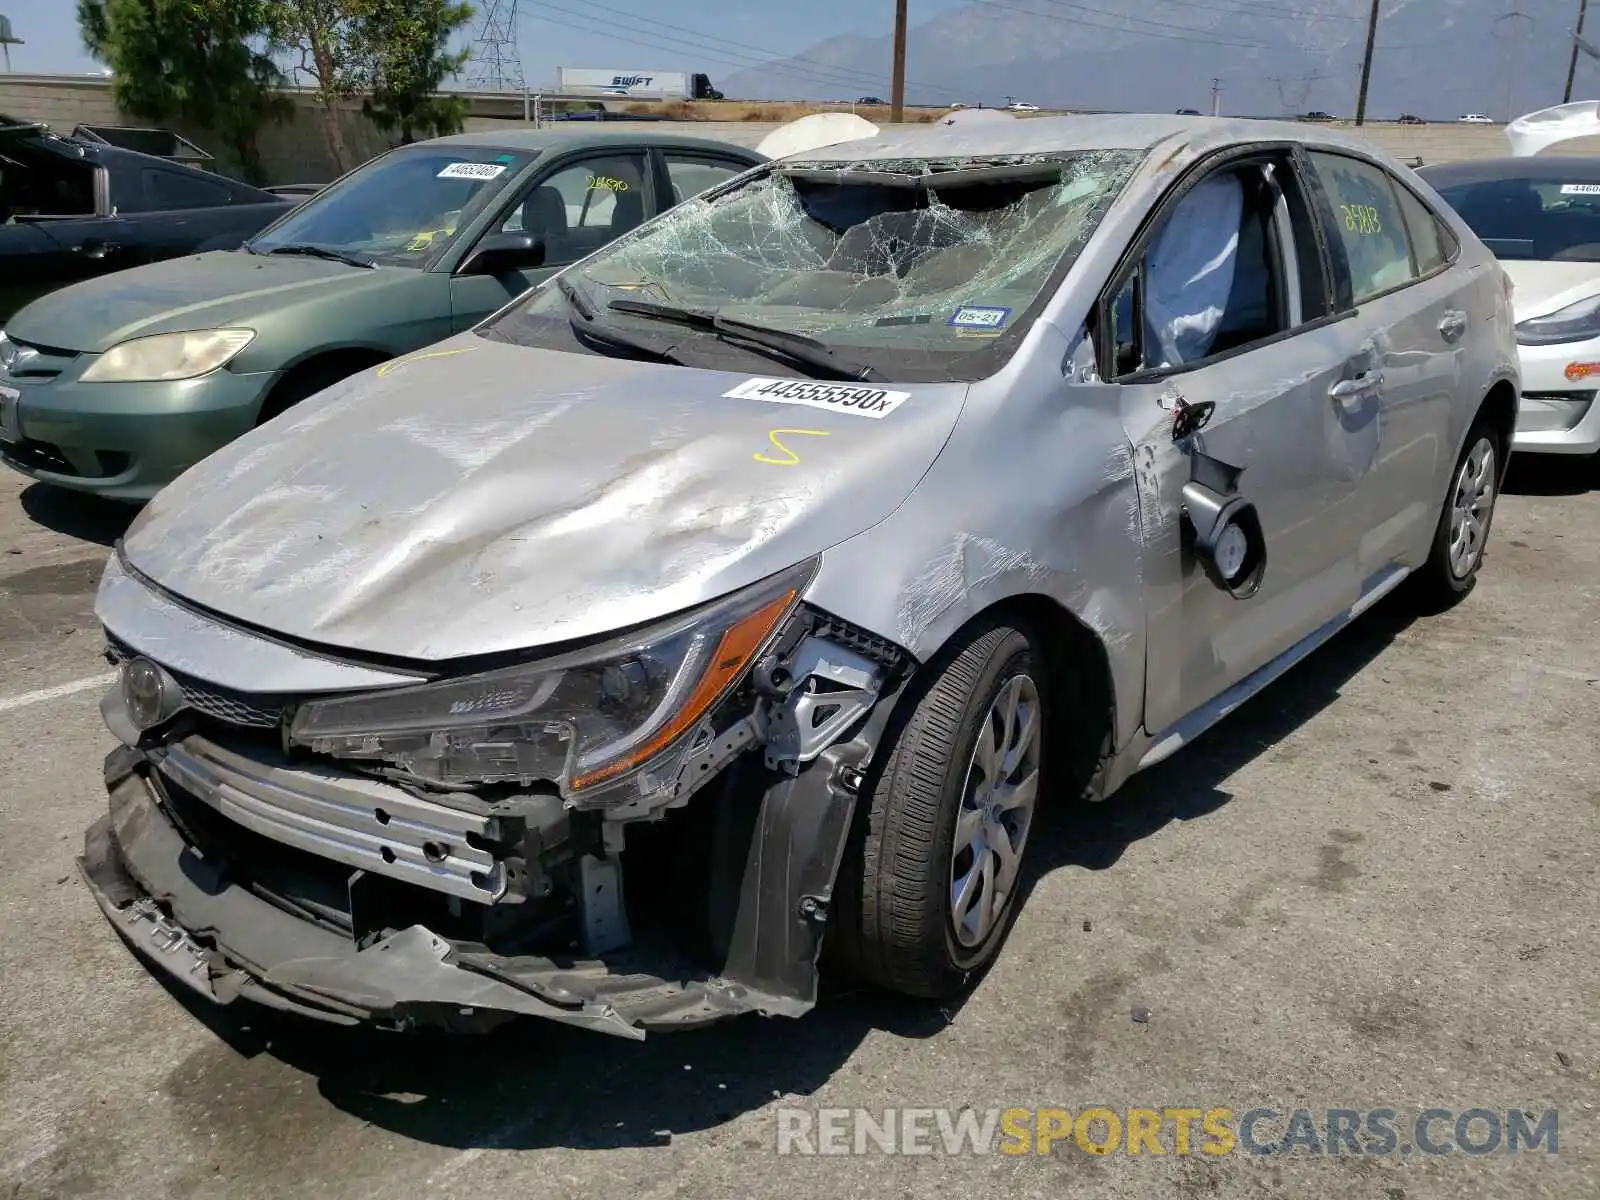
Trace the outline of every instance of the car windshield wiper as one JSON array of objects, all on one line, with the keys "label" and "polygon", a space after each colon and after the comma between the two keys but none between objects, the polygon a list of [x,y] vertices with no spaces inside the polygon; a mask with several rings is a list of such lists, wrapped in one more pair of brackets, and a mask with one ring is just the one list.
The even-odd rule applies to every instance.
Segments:
[{"label": "car windshield wiper", "polygon": [[351,266],[366,269],[375,269],[377,264],[334,249],[310,244],[293,244],[273,247],[264,251],[253,249],[253,253],[262,253],[270,255],[304,255],[344,263]]},{"label": "car windshield wiper", "polygon": [[872,366],[842,360],[824,342],[808,336],[723,316],[715,312],[639,300],[612,300],[607,307],[612,310],[648,319],[665,321],[712,333],[726,341],[756,349],[772,357],[779,356],[802,366],[815,377],[872,382],[882,377]]},{"label": "car windshield wiper", "polygon": [[649,357],[654,360],[674,365],[682,365],[679,359],[668,349],[660,349],[635,340],[611,328],[597,324],[595,310],[584,295],[565,278],[556,277],[556,286],[575,313],[569,322],[575,336],[581,340],[621,349]]}]

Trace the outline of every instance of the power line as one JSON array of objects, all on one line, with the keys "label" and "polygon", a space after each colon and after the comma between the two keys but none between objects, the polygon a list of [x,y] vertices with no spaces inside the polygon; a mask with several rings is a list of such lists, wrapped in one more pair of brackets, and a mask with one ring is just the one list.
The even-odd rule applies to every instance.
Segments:
[{"label": "power line", "polygon": [[[1197,36],[1208,31],[1163,22],[1147,23],[1148,27],[1141,26],[1096,24],[1081,17],[1068,16],[1019,7],[994,0],[970,0],[975,4],[1019,13],[1040,19],[1064,22],[1077,26],[1152,37],[1245,49],[1268,49],[1267,43],[1219,39]],[[1063,0],[1043,0],[1056,7],[1098,16],[1119,16],[1105,10],[1089,8]]]},{"label": "power line", "polygon": [[[637,30],[645,37],[634,37],[619,33],[614,25],[603,24],[603,18],[545,3],[527,16],[561,27],[592,34],[602,34],[609,39],[673,54],[694,53],[702,60],[727,65],[740,70],[762,67],[776,74],[782,74],[835,88],[847,86],[854,89],[867,80],[875,87],[883,83],[883,77],[845,69],[819,66],[809,69],[795,68],[774,60],[782,57],[778,52],[756,48],[751,52],[728,50],[706,43],[715,39],[695,31],[693,40],[647,29]],[[553,11],[567,18],[575,17],[600,25],[580,24],[550,15]],[[911,85],[928,93],[936,90],[936,85],[926,82]],[[636,14],[623,14],[637,21],[650,22]],[[590,9],[603,6],[591,4]]]},{"label": "power line", "polygon": [[[623,17],[632,22],[655,26],[690,36],[697,50],[706,49],[701,43],[719,43],[746,53],[739,57],[758,56],[764,65],[775,60],[803,63],[816,68],[816,73],[836,76],[842,79],[870,80],[876,85],[882,78],[874,73],[853,71],[801,55],[790,54],[766,47],[710,34],[698,29],[675,24],[603,3],[585,2],[580,13],[567,8],[558,10],[571,15],[594,19],[587,10],[599,10]],[[945,90],[953,87],[947,82],[925,80],[915,85],[930,90]],[[679,41],[683,39],[666,35],[656,35]],[[654,35],[655,31],[647,29],[639,32]]]},{"label": "power line", "polygon": [[1269,5],[1254,5],[1242,0],[1233,5],[1211,4],[1201,3],[1196,0],[1164,0],[1164,2],[1185,9],[1203,9],[1220,12],[1233,16],[1246,15],[1270,19],[1281,19],[1304,23],[1311,20],[1325,20],[1357,22],[1364,19],[1358,16],[1302,10],[1291,10]]}]

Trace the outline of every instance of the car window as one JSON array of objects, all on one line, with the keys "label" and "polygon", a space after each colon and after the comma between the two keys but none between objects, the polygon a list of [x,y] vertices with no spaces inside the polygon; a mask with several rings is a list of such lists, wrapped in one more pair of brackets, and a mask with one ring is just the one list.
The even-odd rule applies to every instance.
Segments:
[{"label": "car window", "polygon": [[[1289,328],[1288,282],[1284,277],[1276,210],[1279,193],[1262,163],[1216,171],[1185,191],[1164,215],[1140,260],[1116,292],[1109,315],[1113,378],[1144,371],[1183,368],[1278,335]],[[1322,315],[1320,309],[1306,309],[1302,321]],[[1308,261],[1307,272],[1321,282],[1314,265]]]},{"label": "car window", "polygon": [[253,249],[266,253],[292,246],[314,246],[385,265],[424,267],[445,251],[461,229],[472,222],[529,163],[531,155],[481,145],[428,142],[393,151],[366,164],[336,184],[316,194],[249,244]]},{"label": "car window", "polygon": [[505,232],[528,232],[546,240],[546,266],[567,265],[642,223],[645,217],[645,159],[641,153],[613,154],[586,157],[564,165],[540,179],[504,219],[499,229]]},{"label": "car window", "polygon": [[[604,312],[610,300],[643,297],[802,335],[889,378],[908,381],[973,380],[988,376],[1009,358],[1144,156],[1139,150],[1044,153],[1022,162],[996,162],[992,155],[886,160],[872,171],[831,160],[784,159],[705,202],[681,205],[598,253],[564,278]],[[569,313],[561,289],[539,288],[480,328],[479,332],[521,344],[572,347]],[[673,353],[694,358],[715,349],[715,338],[684,341]]]},{"label": "car window", "polygon": [[96,211],[94,184],[95,168],[89,164],[68,161],[49,154],[26,155],[19,149],[16,157],[0,156],[0,222],[16,217],[37,216],[93,216]]},{"label": "car window", "polygon": [[1515,175],[1457,184],[1434,184],[1441,196],[1499,259],[1600,262],[1600,177],[1591,170],[1577,170],[1565,177],[1543,178]]},{"label": "car window", "polygon": [[231,194],[225,184],[215,183],[177,172],[152,169],[145,169],[142,174],[149,206],[153,209],[174,209],[195,208],[225,204],[229,202]]},{"label": "car window", "polygon": [[1426,275],[1446,264],[1454,251],[1454,239],[1427,205],[1408,188],[1398,184],[1394,187],[1416,261],[1417,272],[1421,275]]},{"label": "car window", "polygon": [[1355,158],[1315,151],[1309,156],[1332,206],[1334,233],[1345,252],[1351,279],[1353,303],[1359,303],[1416,279],[1410,244],[1394,186],[1385,170]]},{"label": "car window", "polygon": [[702,157],[685,156],[668,151],[663,156],[672,192],[671,203],[680,203],[740,173],[746,168],[744,164]]}]

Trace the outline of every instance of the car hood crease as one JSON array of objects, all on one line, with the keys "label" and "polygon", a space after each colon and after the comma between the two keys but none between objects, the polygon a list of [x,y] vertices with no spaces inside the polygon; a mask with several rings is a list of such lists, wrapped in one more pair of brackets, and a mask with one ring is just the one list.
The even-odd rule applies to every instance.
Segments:
[{"label": "car hood crease", "polygon": [[231,618],[325,647],[429,661],[533,647],[600,634],[680,611],[802,561],[884,519],[912,491],[948,438],[966,394],[966,384],[898,385],[912,396],[879,419],[814,407],[722,396],[750,376],[519,347],[464,334],[415,355],[364,371],[224,448],[158,494],[124,539],[131,566],[177,596]]}]

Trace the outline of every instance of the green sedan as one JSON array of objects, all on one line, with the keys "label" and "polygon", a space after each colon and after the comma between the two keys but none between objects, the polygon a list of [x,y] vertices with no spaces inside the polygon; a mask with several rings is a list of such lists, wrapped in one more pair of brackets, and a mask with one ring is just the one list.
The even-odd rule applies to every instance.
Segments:
[{"label": "green sedan", "polygon": [[18,311],[0,335],[0,459],[18,471],[57,486],[139,503],[225,443],[353,372],[407,354],[470,327],[529,287],[678,202],[764,161],[753,149],[628,128],[582,132],[522,131],[457,135],[397,148],[353,171],[235,250],[220,250],[118,272],[56,291]]}]

